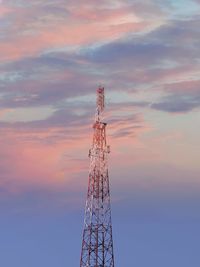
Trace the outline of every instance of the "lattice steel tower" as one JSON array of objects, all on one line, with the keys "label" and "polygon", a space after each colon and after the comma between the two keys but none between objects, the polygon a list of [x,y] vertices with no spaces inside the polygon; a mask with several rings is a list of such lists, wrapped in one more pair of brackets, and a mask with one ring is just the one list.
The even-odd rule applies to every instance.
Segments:
[{"label": "lattice steel tower", "polygon": [[104,122],[102,117],[104,109],[104,88],[100,86],[97,90],[97,105],[94,126],[93,124],[94,131],[92,147],[89,151],[90,162],[88,191],[85,211],[84,228],[83,235],[80,267],[114,267],[113,245],[112,232],[111,213],[110,198],[109,181],[107,161],[107,157],[110,151],[110,147],[107,145],[106,138],[106,123]]}]

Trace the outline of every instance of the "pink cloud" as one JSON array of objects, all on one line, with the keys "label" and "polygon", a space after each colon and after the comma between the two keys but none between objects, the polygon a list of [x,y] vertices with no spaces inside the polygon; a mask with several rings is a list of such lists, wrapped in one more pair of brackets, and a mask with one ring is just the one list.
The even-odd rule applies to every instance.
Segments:
[{"label": "pink cloud", "polygon": [[165,86],[166,90],[172,92],[177,93],[184,94],[184,93],[192,95],[195,94],[200,94],[200,80],[193,80],[188,78],[188,80],[177,82],[175,82]]},{"label": "pink cloud", "polygon": [[[25,131],[21,132],[9,129],[4,129],[5,136],[0,139],[1,149],[0,156],[2,160],[0,165],[1,177],[1,187],[2,185],[7,192],[18,194],[31,188],[31,187],[52,189],[57,190],[62,190],[63,186],[68,189],[75,174],[79,173],[85,170],[85,163],[87,163],[87,156],[84,157],[85,161],[80,160],[79,158],[71,159],[76,152],[82,150],[86,154],[87,149],[86,148],[88,141],[84,142],[85,138],[83,135],[81,139],[71,140],[61,140],[58,138],[57,142],[51,143],[45,142],[51,135],[53,136],[58,129],[52,129],[48,131],[44,131],[35,133],[30,133]],[[44,142],[40,141],[44,139]]]},{"label": "pink cloud", "polygon": [[1,1],[0,3],[0,17],[2,17],[8,14],[9,12],[10,14],[13,10],[13,9],[6,7],[2,5],[1,6]]},{"label": "pink cloud", "polygon": [[0,55],[2,60],[16,60],[22,57],[27,57],[37,55],[44,51],[46,49],[51,49],[66,46],[73,46],[86,45],[91,44],[97,42],[102,42],[118,38],[126,33],[135,31],[136,32],[144,29],[145,25],[144,23],[125,23],[118,25],[108,25],[88,24],[70,25],[70,27],[64,26],[59,26],[55,29],[50,31],[45,31],[35,36],[30,36],[17,38],[12,40],[1,42],[0,47]]},{"label": "pink cloud", "polygon": [[[59,14],[48,13],[48,6],[46,14],[44,8],[35,7],[29,8],[16,8],[13,17],[13,21],[6,30],[8,38],[1,42],[0,47],[0,56],[2,60],[16,60],[22,57],[26,57],[38,55],[47,49],[51,49],[68,46],[75,46],[88,45],[100,42],[104,43],[121,37],[130,33],[147,31],[158,26],[152,21],[146,21],[142,18],[138,18],[130,8],[124,7],[113,9],[98,9],[93,6],[90,7],[84,6],[77,11],[77,8],[69,7],[70,16],[64,8],[62,12],[66,11],[66,15],[58,19]],[[42,18],[36,21],[34,14]]]},{"label": "pink cloud", "polygon": [[92,7],[84,6],[78,10],[77,7],[71,8],[69,9],[74,18],[76,18],[80,20],[84,19],[89,21],[92,23],[97,22],[108,23],[108,22],[112,23],[116,22],[118,24],[121,22],[137,22],[142,21],[136,15],[133,10],[130,10],[130,7],[122,7],[114,9],[103,8],[101,9]]},{"label": "pink cloud", "polygon": [[[82,125],[65,128],[51,126],[39,129],[32,127],[23,128],[6,127],[1,129],[0,146],[1,144],[0,158],[3,158],[0,165],[1,176],[2,178],[1,185],[9,192],[13,194],[18,194],[25,192],[31,188],[42,188],[61,191],[64,189],[69,190],[76,185],[78,189],[86,180],[89,166],[88,151],[91,145],[93,132],[91,126],[90,131],[88,125],[86,130]],[[132,159],[133,154],[129,148],[133,147],[142,146],[137,137],[143,132],[148,130],[145,125],[140,124],[143,119],[139,114],[134,120],[118,118],[118,121],[113,122],[108,125],[108,143],[111,143],[112,149],[112,156],[119,165],[124,163],[128,166],[132,165]],[[125,157],[124,153],[124,147],[128,148]],[[141,156],[136,159],[141,161],[145,159]],[[125,160],[121,160],[122,154]],[[141,125],[141,128],[136,126]],[[114,138],[116,134],[118,137]]]}]

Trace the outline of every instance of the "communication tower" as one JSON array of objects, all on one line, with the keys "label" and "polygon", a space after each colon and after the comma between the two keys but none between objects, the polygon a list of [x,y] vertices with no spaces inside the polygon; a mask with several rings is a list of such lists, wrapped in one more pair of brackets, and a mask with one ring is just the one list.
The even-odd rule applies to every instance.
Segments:
[{"label": "communication tower", "polygon": [[109,180],[107,159],[110,152],[110,148],[107,144],[106,137],[106,124],[103,120],[103,113],[105,105],[104,88],[100,86],[97,90],[97,104],[96,108],[95,121],[93,125],[94,132],[92,146],[89,152],[90,161],[89,180],[85,212],[82,246],[80,265],[80,267],[114,267],[113,243],[112,232],[110,197]]}]

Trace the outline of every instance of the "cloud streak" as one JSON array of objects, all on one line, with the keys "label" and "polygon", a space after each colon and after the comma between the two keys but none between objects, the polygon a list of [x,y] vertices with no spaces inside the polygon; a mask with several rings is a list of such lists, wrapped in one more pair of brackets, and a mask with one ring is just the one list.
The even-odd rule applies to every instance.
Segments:
[{"label": "cloud streak", "polygon": [[[195,11],[190,10],[186,16],[182,6],[180,14],[176,15],[180,10],[170,1],[163,3],[159,1],[136,1],[132,3],[128,1],[70,1],[59,0],[53,1],[16,1],[11,0],[2,2],[0,9],[0,125],[1,138],[0,142],[2,146],[1,157],[2,188],[14,189],[17,183],[20,191],[24,191],[32,186],[62,187],[63,183],[70,186],[72,177],[77,177],[79,172],[85,172],[82,153],[88,149],[89,139],[89,132],[95,107],[95,88],[101,83],[105,84],[107,94],[111,96],[108,101],[107,118],[110,129],[109,135],[117,147],[113,154],[119,157],[124,155],[124,149],[120,144],[126,144],[128,157],[122,165],[131,170],[133,156],[136,162],[144,162],[159,159],[160,153],[155,154],[146,148],[151,142],[154,131],[162,131],[162,122],[169,114],[184,115],[192,114],[199,111],[200,102],[199,79],[200,60],[199,41],[200,36],[199,25],[200,21]],[[137,146],[138,158],[129,151],[129,144]],[[64,165],[72,165],[66,180],[65,176],[67,169]],[[155,126],[156,116],[161,123]],[[27,160],[27,164],[24,169],[22,162]],[[27,189],[21,189],[25,183]],[[13,162],[13,169],[8,168]],[[76,163],[81,169],[76,170]],[[57,181],[59,174],[62,179]]]}]

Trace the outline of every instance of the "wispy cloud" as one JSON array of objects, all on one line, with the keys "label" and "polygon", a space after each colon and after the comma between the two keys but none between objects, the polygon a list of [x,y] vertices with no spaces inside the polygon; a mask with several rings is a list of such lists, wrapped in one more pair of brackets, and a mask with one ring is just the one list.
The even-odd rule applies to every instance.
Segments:
[{"label": "wispy cloud", "polygon": [[[111,96],[109,100],[108,115],[110,130],[109,134],[117,147],[115,153],[124,153],[120,143],[125,142],[128,150],[130,143],[139,146],[137,152],[142,151],[137,160],[143,162],[161,156],[145,149],[147,136],[154,128],[151,116],[156,113],[158,117],[163,116],[169,116],[168,113],[179,114],[188,114],[199,109],[200,104],[199,75],[200,59],[199,40],[200,36],[198,10],[198,1],[192,1],[192,7],[186,12],[187,0],[181,7],[172,1],[163,2],[159,1],[98,1],[68,1],[60,0],[48,1],[36,0],[32,1],[16,0],[2,1],[0,8],[0,130],[1,134],[0,143],[2,147],[1,154],[2,159],[0,168],[2,175],[1,188],[15,188],[16,184],[21,186],[26,183],[26,188],[34,184],[38,185],[62,186],[61,180],[70,185],[71,178],[76,172],[76,163],[81,166],[79,171],[84,170],[80,148],[87,151],[89,142],[89,130],[95,108],[95,97],[91,98],[95,93],[95,88],[102,82]],[[66,165],[71,161],[71,168],[67,178],[57,179],[67,173],[62,161],[66,156],[68,150]],[[126,162],[130,168],[133,155],[128,151],[129,155]]]}]

